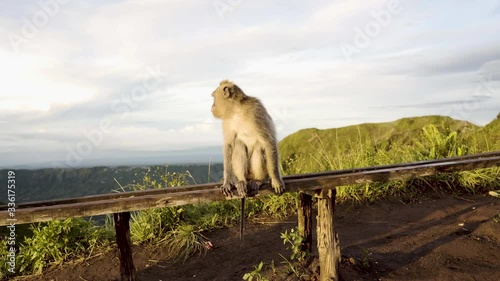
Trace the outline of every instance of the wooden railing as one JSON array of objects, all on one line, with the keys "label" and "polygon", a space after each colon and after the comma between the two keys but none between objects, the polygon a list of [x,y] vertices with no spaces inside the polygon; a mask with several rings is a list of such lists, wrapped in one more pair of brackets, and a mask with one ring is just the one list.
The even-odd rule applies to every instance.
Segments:
[{"label": "wooden railing", "polygon": [[[312,239],[312,201],[314,196],[318,201],[318,220],[317,224],[318,238],[318,250],[320,258],[320,270],[321,280],[338,280],[338,264],[340,257],[338,238],[335,233],[333,221],[336,187],[345,185],[385,181],[426,176],[438,174],[463,171],[500,166],[500,151],[494,152],[443,159],[393,165],[297,175],[284,177],[286,192],[301,192],[299,199],[299,229],[304,237],[304,250],[311,251]],[[121,272],[122,280],[137,280],[132,258],[129,226],[130,212],[154,208],[206,203],[231,199],[238,199],[239,197],[225,198],[219,190],[220,183],[206,184],[118,193],[48,201],[33,202],[17,204],[15,212],[16,224],[43,222],[61,219],[109,214],[114,214],[117,242],[120,250]],[[1,205],[0,210],[0,226],[8,225],[12,222],[9,217],[6,205]],[[258,192],[260,196],[274,193],[266,183]]]}]

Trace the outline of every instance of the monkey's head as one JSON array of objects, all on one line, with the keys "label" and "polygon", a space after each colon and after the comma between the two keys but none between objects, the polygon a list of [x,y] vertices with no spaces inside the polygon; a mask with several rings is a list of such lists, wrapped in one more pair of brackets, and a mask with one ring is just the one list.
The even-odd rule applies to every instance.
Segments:
[{"label": "monkey's head", "polygon": [[218,118],[223,119],[230,116],[233,112],[236,109],[240,106],[241,102],[246,96],[240,88],[232,82],[228,80],[223,80],[217,88],[212,94],[214,100],[211,111],[214,117]]}]

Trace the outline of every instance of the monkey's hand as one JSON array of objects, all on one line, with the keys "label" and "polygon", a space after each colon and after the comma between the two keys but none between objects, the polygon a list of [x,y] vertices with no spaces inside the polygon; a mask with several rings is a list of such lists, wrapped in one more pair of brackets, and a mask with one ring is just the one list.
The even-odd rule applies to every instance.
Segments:
[{"label": "monkey's hand", "polygon": [[227,197],[232,197],[232,190],[231,192],[232,187],[230,183],[228,182],[224,182],[222,186],[220,188],[222,193]]},{"label": "monkey's hand", "polygon": [[271,180],[271,184],[274,189],[276,194],[282,194],[284,192],[285,188],[284,184],[281,178],[279,178],[275,180]]},{"label": "monkey's hand", "polygon": [[247,195],[247,182],[243,181],[239,181],[236,185],[236,189],[237,189],[239,195],[243,197],[246,197]]}]

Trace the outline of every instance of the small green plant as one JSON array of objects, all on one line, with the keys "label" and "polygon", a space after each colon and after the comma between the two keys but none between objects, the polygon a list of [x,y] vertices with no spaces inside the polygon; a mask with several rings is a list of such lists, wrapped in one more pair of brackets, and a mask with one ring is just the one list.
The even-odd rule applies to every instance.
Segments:
[{"label": "small green plant", "polygon": [[262,271],[264,266],[264,262],[260,261],[259,265],[254,266],[254,270],[252,272],[246,273],[244,274],[243,279],[243,280],[250,281],[270,281],[266,277],[262,275]]},{"label": "small green plant", "polygon": [[[284,261],[279,262],[285,267],[287,274],[293,274],[296,278],[300,278],[304,276],[300,270],[300,264],[297,264],[297,262],[303,262],[307,256],[307,254],[301,251],[300,248],[303,238],[299,234],[296,228],[289,231],[291,232],[286,231],[280,235],[285,244],[289,244],[289,248],[288,246],[287,249],[292,251],[291,257],[292,258],[288,259],[281,254],[279,254]],[[245,274],[243,277],[244,280],[270,280],[262,275],[262,271],[264,267],[264,263],[260,261],[260,264],[254,267],[253,271]],[[273,273],[275,276],[278,271],[274,262],[272,259],[268,267]]]},{"label": "small green plant", "polygon": [[295,228],[290,230],[290,232],[286,231],[283,233],[281,233],[281,237],[283,240],[283,244],[290,244],[287,246],[287,250],[291,250],[292,254],[291,255],[291,260],[293,261],[297,261],[301,262],[305,260],[307,257],[308,253],[305,252],[301,250],[301,246],[304,238],[300,234],[297,228]]},{"label": "small green plant", "polygon": [[270,268],[274,275],[276,275],[277,271],[277,270],[274,260],[271,260],[270,265],[269,263],[269,268]]},{"label": "small green plant", "polygon": [[360,261],[364,268],[367,269],[371,268],[373,262],[373,258],[371,257],[372,253],[368,250],[366,249],[362,249],[362,256]]},{"label": "small green plant", "polygon": [[281,263],[286,267],[288,273],[294,274],[293,275],[298,278],[301,278],[303,275],[300,270],[300,264],[304,263],[309,254],[301,250],[301,246],[303,241],[303,237],[300,234],[297,228],[295,228],[290,230],[290,232],[286,231],[283,233],[281,233],[281,237],[285,245],[288,244],[286,248],[287,250],[291,250],[291,255],[290,260],[285,257],[281,254],[279,254],[283,260]]},{"label": "small green plant", "polygon": [[292,274],[298,278],[302,277],[302,275],[299,270],[298,266],[289,260],[281,254],[278,254],[282,257],[283,261],[280,263],[282,264],[286,267],[287,271]]}]

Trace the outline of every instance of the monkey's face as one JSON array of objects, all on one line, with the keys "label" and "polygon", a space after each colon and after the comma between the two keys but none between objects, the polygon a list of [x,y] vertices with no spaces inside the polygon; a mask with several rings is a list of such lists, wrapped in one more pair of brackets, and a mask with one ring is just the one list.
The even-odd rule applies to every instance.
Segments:
[{"label": "monkey's face", "polygon": [[211,110],[214,117],[222,119],[226,117],[232,105],[231,99],[231,95],[229,93],[228,86],[226,85],[221,85],[211,94],[214,99]]}]

